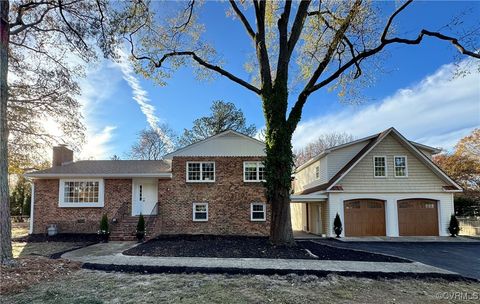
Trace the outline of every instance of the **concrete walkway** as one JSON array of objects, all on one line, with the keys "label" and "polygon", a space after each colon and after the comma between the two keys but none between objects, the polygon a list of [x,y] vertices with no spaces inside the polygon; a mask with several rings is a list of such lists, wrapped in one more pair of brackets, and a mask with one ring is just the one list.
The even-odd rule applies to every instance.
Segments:
[{"label": "concrete walkway", "polygon": [[[285,273],[289,271],[304,273],[344,273],[353,274],[357,273],[396,274],[421,274],[455,275],[455,273],[435,267],[426,265],[418,262],[406,263],[370,262],[348,261],[289,259],[236,258],[214,258],[192,257],[161,257],[131,256],[123,255],[122,251],[137,245],[132,242],[111,242],[93,245],[63,254],[63,258],[96,265],[107,265],[113,270],[121,268],[115,266],[126,266],[131,270],[133,266],[146,267],[168,268],[177,267],[181,269],[211,269],[221,273],[223,269],[231,271],[237,269],[241,273],[245,273],[249,270],[257,271],[262,270],[267,272],[278,271]],[[97,269],[108,269],[100,267]]]}]

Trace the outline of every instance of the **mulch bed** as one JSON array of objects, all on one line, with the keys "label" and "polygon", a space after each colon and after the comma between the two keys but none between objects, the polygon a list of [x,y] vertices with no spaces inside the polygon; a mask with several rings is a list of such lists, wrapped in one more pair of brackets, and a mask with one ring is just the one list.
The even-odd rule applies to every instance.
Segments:
[{"label": "mulch bed", "polygon": [[95,243],[100,241],[100,236],[97,234],[58,234],[54,236],[49,236],[46,234],[31,234],[33,235],[28,235],[12,239],[13,242],[76,242]]},{"label": "mulch bed", "polygon": [[229,258],[270,258],[293,259],[315,259],[299,246],[275,246],[269,243],[266,237],[223,236],[196,235],[181,235],[177,236],[162,236],[139,245],[122,253],[126,255],[144,256],[179,257],[206,257]]},{"label": "mulch bed", "polygon": [[[258,258],[303,259],[337,260],[358,261],[389,262],[411,262],[407,260],[389,256],[353,250],[338,248],[331,246],[318,244],[308,241],[299,241],[296,246],[275,246],[269,243],[268,237],[226,236],[192,235],[179,235],[177,236],[162,236],[139,245],[124,252],[125,255],[138,256],[181,257],[205,257],[228,258]],[[319,257],[317,258],[309,254],[306,249]]]},{"label": "mulch bed", "polygon": [[0,265],[0,294],[16,293],[24,289],[29,287],[33,284],[55,280],[62,276],[69,275],[78,270],[81,269],[81,264],[77,262],[62,259],[54,260],[43,257],[35,256],[36,257],[31,256],[31,257],[16,259],[16,264],[7,266]]}]

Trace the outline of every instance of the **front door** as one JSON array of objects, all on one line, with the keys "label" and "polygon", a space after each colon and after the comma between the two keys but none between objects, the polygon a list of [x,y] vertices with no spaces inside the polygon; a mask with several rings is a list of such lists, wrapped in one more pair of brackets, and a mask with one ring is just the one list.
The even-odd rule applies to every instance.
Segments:
[{"label": "front door", "polygon": [[156,180],[149,180],[144,179],[140,180],[133,180],[133,190],[132,197],[133,195],[132,208],[132,215],[136,216],[141,214],[146,215],[156,214],[156,210],[155,210],[158,196],[157,187],[158,184]]}]

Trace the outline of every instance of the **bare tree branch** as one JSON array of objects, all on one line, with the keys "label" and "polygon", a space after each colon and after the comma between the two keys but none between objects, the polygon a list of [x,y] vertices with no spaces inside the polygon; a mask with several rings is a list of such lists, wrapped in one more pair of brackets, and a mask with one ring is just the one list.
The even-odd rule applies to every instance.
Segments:
[{"label": "bare tree branch", "polygon": [[311,89],[315,84],[319,78],[330,62],[333,56],[335,51],[342,40],[352,20],[357,13],[359,9],[361,4],[361,0],[356,0],[344,21],[336,32],[323,59],[320,63],[310,79],[300,94],[297,101],[290,112],[288,120],[290,127],[294,129],[301,117],[301,112],[309,94]]},{"label": "bare tree branch", "polygon": [[288,41],[288,47],[289,57],[291,56],[300,36],[302,31],[307,14],[307,11],[311,1],[307,0],[309,1],[302,1],[299,5],[295,19],[292,26],[290,37]]},{"label": "bare tree branch", "polygon": [[191,18],[192,17],[194,8],[195,0],[193,0],[189,2],[189,4],[185,10],[185,11],[189,10],[189,14],[186,21],[185,21],[182,25],[178,26],[173,27],[178,30],[182,30],[185,29],[190,22]]},{"label": "bare tree branch", "polygon": [[254,31],[243,13],[241,11],[234,0],[229,0],[230,3],[237,16],[239,17],[245,28],[250,37],[255,40],[256,35]]}]

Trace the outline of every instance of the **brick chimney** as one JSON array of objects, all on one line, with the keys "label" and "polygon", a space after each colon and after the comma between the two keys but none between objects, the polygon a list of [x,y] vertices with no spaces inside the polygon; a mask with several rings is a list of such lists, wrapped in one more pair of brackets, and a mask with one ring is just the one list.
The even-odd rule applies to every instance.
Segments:
[{"label": "brick chimney", "polygon": [[63,145],[54,146],[53,149],[53,153],[52,166],[60,166],[66,163],[72,162],[73,160],[73,151],[69,149],[65,145],[61,144]]}]

